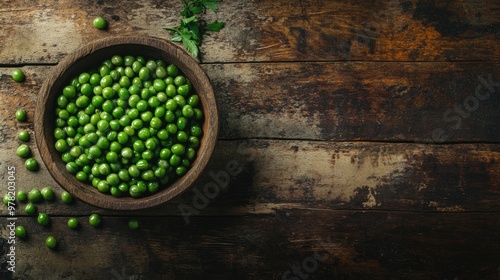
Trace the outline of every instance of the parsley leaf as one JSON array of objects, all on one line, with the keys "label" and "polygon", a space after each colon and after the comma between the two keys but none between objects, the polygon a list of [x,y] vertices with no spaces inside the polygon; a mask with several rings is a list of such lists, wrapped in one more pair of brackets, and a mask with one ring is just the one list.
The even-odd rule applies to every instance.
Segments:
[{"label": "parsley leaf", "polygon": [[182,0],[184,7],[180,13],[182,17],[179,26],[163,27],[172,33],[171,40],[177,42],[182,42],[188,52],[194,57],[198,57],[199,51],[199,46],[201,45],[202,37],[205,32],[218,32],[225,26],[224,22],[215,21],[207,25],[206,25],[204,21],[198,21],[198,15],[205,13],[207,9],[217,12],[219,7],[216,3],[222,2],[222,0]]},{"label": "parsley leaf", "polygon": [[216,20],[210,24],[207,25],[203,28],[206,30],[218,32],[219,31],[223,28],[225,24],[224,22],[220,22]]}]

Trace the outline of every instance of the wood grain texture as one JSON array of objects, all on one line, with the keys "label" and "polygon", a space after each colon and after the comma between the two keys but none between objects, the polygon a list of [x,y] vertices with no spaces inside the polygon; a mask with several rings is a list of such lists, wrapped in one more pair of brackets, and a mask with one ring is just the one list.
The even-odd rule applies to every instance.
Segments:
[{"label": "wood grain texture", "polygon": [[[193,279],[500,279],[499,209],[500,205],[500,126],[500,71],[500,2],[463,0],[438,1],[416,0],[365,1],[359,0],[321,0],[289,1],[234,0],[221,2],[218,14],[209,13],[205,19],[226,21],[225,29],[204,38],[200,60],[213,85],[222,125],[213,158],[194,186],[172,201],[151,209],[126,212],[102,210],[79,201],[67,206],[58,201],[36,205],[52,217],[52,227],[43,228],[16,208],[17,223],[27,226],[30,238],[17,244],[17,273],[7,272],[7,210],[0,206],[0,279]],[[117,35],[145,35],[169,38],[162,26],[178,24],[181,1],[26,0],[5,2],[0,9],[0,156],[0,192],[4,190],[7,166],[16,166],[16,187],[21,190],[51,185],[58,196],[62,192],[43,165],[36,175],[25,170],[15,153],[17,132],[24,128],[33,135],[34,108],[39,89],[51,70],[68,54],[91,40]],[[49,251],[42,243],[49,233],[57,236],[60,246],[58,252]],[[104,223],[100,229],[90,228],[85,220],[92,213],[101,213]],[[25,83],[13,83],[9,73],[18,66],[27,74]],[[90,25],[97,15],[103,15],[111,26],[103,32]],[[15,122],[14,114],[17,107],[28,110],[28,123]],[[66,220],[75,215],[83,225],[78,232],[67,229]],[[141,227],[134,232],[125,225],[131,215],[139,219]],[[35,157],[41,162],[34,140],[30,141]]]},{"label": "wood grain texture", "polygon": [[[433,143],[482,142],[495,143],[500,141],[500,128],[497,121],[500,114],[500,71],[497,63],[376,63],[359,62],[355,63],[328,63],[226,64],[202,65],[213,85],[220,117],[220,139],[262,138],[347,141],[375,141]],[[23,68],[29,74],[26,83],[18,84],[12,81],[9,76],[12,68],[0,68],[0,96],[4,101],[1,105],[6,113],[0,116],[0,120],[9,126],[17,125],[13,121],[14,108],[22,106],[34,114],[35,97],[52,68],[31,66]],[[14,93],[28,98],[19,99]]]},{"label": "wood grain texture", "polygon": [[[292,279],[306,274],[311,279],[390,279],[404,275],[405,279],[499,279],[500,244],[497,237],[500,219],[496,213],[445,214],[400,212],[386,212],[285,210],[273,215],[195,218],[190,226],[186,226],[180,217],[137,217],[141,227],[134,231],[127,228],[128,218],[103,216],[102,226],[97,229],[90,227],[86,216],[78,217],[82,227],[76,231],[66,227],[67,217],[53,217],[49,229],[36,224],[33,218],[19,218],[16,224],[24,224],[29,233],[27,240],[16,242],[17,261],[16,275],[23,275],[23,279],[82,279],[124,279],[117,276],[138,279]],[[45,247],[44,240],[50,233],[58,239],[58,250],[54,252]],[[6,239],[2,238],[0,248],[4,253],[7,248]],[[9,273],[2,271],[2,279],[10,279]]]},{"label": "wood grain texture", "polygon": [[[462,0],[456,0],[449,3],[411,0],[412,1],[394,0],[381,2],[308,0],[297,3],[286,1],[225,1],[221,3],[219,13],[208,15],[207,20],[217,19],[228,23],[220,33],[207,37],[202,48],[202,61],[209,62],[259,61],[336,61],[340,60],[401,61],[454,61],[475,60],[486,61],[499,59],[500,48],[498,43],[500,28],[499,4],[495,1],[480,3]],[[0,46],[0,64],[55,63],[82,44],[108,35],[129,34],[149,35],[169,38],[169,34],[163,30],[164,26],[177,24],[180,1],[85,1],[81,2],[45,0],[34,3],[30,1],[14,1],[2,7],[0,21],[0,40],[5,43]],[[105,32],[92,28],[92,19],[101,14],[109,21],[109,29]],[[54,35],[44,36],[45,30],[52,30]]]},{"label": "wood grain texture", "polygon": [[[433,212],[454,212],[499,211],[500,151],[497,145],[472,144],[431,146],[420,144],[369,143],[351,142],[342,143],[297,141],[259,140],[226,141],[220,140],[216,148],[212,160],[194,186],[182,195],[161,206],[139,212],[144,215],[165,215],[186,217],[188,223],[191,216],[275,214],[284,209],[343,209]],[[6,164],[17,168],[17,179],[18,189],[29,191],[32,187],[41,188],[46,185],[53,187],[57,195],[63,192],[44,167],[36,176],[23,169],[21,160],[13,156]],[[73,205],[68,206],[58,202],[38,204],[39,210],[55,215],[88,214],[94,211],[105,214],[128,215],[135,212],[119,212],[103,211],[79,201]],[[6,177],[6,166],[0,170],[0,177]],[[0,214],[5,216],[8,212],[2,206]],[[24,214],[22,203],[17,214]],[[1,149],[0,153],[10,153]]]},{"label": "wood grain texture", "polygon": [[[221,126],[221,137],[225,139],[250,137],[345,141],[357,140],[364,141],[436,142],[498,142],[500,133],[497,121],[500,114],[500,74],[497,63],[387,63],[375,62],[337,63],[305,63],[243,64],[218,64],[204,66],[213,83],[220,104]],[[488,84],[493,86],[486,90]]]}]

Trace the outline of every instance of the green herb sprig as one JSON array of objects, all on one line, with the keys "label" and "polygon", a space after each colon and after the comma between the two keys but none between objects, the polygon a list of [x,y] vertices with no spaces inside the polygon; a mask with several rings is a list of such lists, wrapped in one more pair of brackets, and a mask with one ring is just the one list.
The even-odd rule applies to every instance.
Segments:
[{"label": "green herb sprig", "polygon": [[222,0],[182,0],[184,7],[180,13],[182,17],[179,26],[168,26],[163,28],[172,32],[171,41],[182,42],[186,49],[193,57],[197,58],[199,54],[199,47],[202,41],[202,37],[207,31],[218,32],[224,27],[225,23],[216,20],[210,24],[206,24],[203,20],[199,19],[199,15],[206,13],[207,9],[217,12],[219,6],[215,3],[222,2]]}]

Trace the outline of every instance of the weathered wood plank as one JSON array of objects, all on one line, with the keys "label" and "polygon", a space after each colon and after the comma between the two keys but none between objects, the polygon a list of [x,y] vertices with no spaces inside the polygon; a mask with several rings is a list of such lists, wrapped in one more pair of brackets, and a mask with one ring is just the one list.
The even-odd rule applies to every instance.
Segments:
[{"label": "weathered wood plank", "polygon": [[[353,141],[426,142],[446,143],[453,142],[500,142],[500,127],[497,121],[500,115],[500,80],[499,63],[369,63],[320,63],[226,64],[204,65],[215,89],[221,122],[220,139],[260,138]],[[28,77],[25,83],[17,84],[10,78],[11,68],[0,68],[0,97],[3,101],[0,105],[0,124],[12,129],[10,133],[5,133],[6,137],[14,137],[16,124],[13,117],[15,107],[25,107],[32,115],[35,104],[35,97],[51,67],[23,67]]]},{"label": "weathered wood plank", "polygon": [[220,106],[221,126],[221,138],[245,138],[249,137],[334,140],[339,141],[362,140],[371,141],[450,142],[500,142],[500,128],[497,121],[500,115],[500,72],[497,64],[481,63],[289,63],[273,64],[220,64],[204,66],[213,82]]},{"label": "weathered wood plank", "polygon": [[[284,209],[356,209],[443,212],[495,211],[500,210],[500,147],[496,145],[469,144],[457,145],[430,145],[403,143],[321,142],[270,140],[252,140],[232,141],[220,140],[210,163],[199,180],[181,196],[159,207],[138,212],[147,215],[163,215],[182,216],[187,224],[193,216],[218,215],[274,214]],[[24,168],[12,149],[2,149],[0,153],[2,157],[0,168],[0,178],[7,179],[7,165],[16,167],[16,184],[18,189],[28,191],[34,187],[52,186],[58,195],[63,191],[50,176],[44,167],[35,175]],[[95,212],[129,216],[130,212],[119,212],[101,211],[82,202],[67,206],[58,202],[38,204],[39,211],[61,215],[65,214],[84,215]],[[7,215],[7,209],[0,206],[0,215]],[[17,214],[23,214],[24,204],[20,204]]]},{"label": "weathered wood plank", "polygon": [[[300,275],[320,279],[499,279],[500,245],[497,234],[500,229],[500,219],[498,213],[435,214],[431,213],[285,210],[272,215],[232,217],[209,217],[195,218],[190,226],[185,226],[181,218],[171,217],[138,217],[140,228],[134,231],[127,228],[127,218],[103,216],[102,228],[91,228],[84,217],[79,217],[81,228],[77,232],[66,227],[67,217],[53,217],[50,228],[43,228],[32,218],[19,218],[15,225],[24,225],[30,233],[27,240],[16,242],[16,279],[107,279],[120,277],[134,277],[140,279],[300,279]],[[7,238],[8,232],[5,221],[2,217],[2,237],[1,242],[2,260],[1,279],[11,279],[11,274],[6,271]],[[58,251],[54,252],[45,247],[43,240],[52,233],[59,241]]]},{"label": "weathered wood plank", "polygon": [[[207,20],[217,19],[228,23],[221,33],[207,36],[202,49],[202,61],[209,62],[261,61],[330,61],[345,60],[396,61],[458,61],[469,60],[498,61],[500,50],[498,39],[500,28],[499,2],[478,3],[462,0],[434,3],[426,1],[405,1],[399,0],[367,2],[359,0],[315,1],[311,0],[294,3],[287,1],[223,1],[218,14],[208,13]],[[3,4],[0,13],[0,42],[0,64],[39,64],[56,63],[64,56],[82,44],[104,36],[134,34],[157,36],[168,39],[170,35],[161,28],[168,25],[176,25],[179,19],[180,1],[68,1],[41,0],[37,1],[10,1]],[[108,31],[99,31],[92,27],[92,19],[102,14],[110,24]]]}]

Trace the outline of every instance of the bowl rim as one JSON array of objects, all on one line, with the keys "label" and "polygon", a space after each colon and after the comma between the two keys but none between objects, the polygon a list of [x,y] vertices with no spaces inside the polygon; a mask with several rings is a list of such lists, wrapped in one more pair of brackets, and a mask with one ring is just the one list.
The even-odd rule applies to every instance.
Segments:
[{"label": "bowl rim", "polygon": [[[66,56],[53,68],[40,89],[37,99],[35,111],[34,126],[36,142],[41,158],[53,179],[64,189],[77,198],[87,203],[104,209],[117,210],[134,210],[147,208],[159,205],[175,197],[191,187],[205,169],[214,151],[219,131],[219,120],[217,106],[214,91],[208,76],[199,63],[178,45],[160,38],[149,36],[111,36],[90,42],[80,47]],[[118,50],[117,54],[124,55],[124,49],[133,47],[130,55],[142,55],[147,58],[162,59],[169,63],[175,64],[180,70],[192,83],[200,98],[204,114],[203,133],[195,160],[185,174],[154,194],[139,198],[124,197],[117,198],[109,194],[102,194],[90,184],[78,181],[74,176],[66,171],[59,153],[49,144],[50,140],[54,140],[53,132],[49,128],[45,129],[46,123],[50,118],[51,111],[44,108],[55,108],[54,104],[58,89],[67,84],[72,77],[72,72],[77,72],[74,67],[85,63],[89,56],[99,53],[103,57],[112,58],[103,54],[111,49]],[[162,52],[156,57],[140,53],[136,53],[137,49],[148,52]],[[89,64],[88,68],[83,69],[78,72],[89,71],[93,67]]]}]

